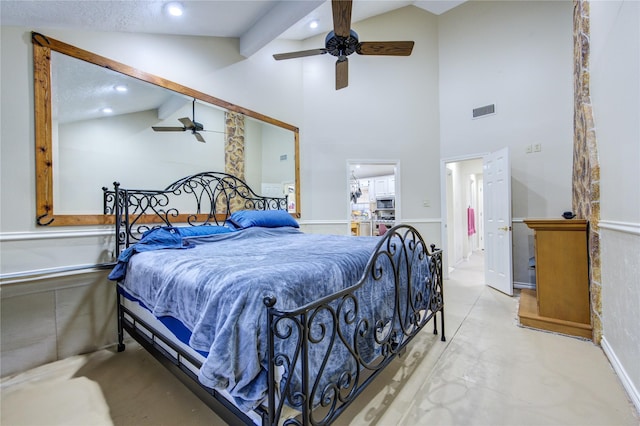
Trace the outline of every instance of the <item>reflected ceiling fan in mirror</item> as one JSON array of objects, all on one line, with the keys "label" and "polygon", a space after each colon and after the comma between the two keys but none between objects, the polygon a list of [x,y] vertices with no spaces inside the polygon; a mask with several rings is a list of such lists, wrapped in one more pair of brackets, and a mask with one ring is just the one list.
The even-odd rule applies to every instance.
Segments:
[{"label": "reflected ceiling fan in mirror", "polygon": [[195,106],[196,100],[194,99],[192,103],[192,118],[185,117],[177,119],[183,124],[183,127],[174,127],[152,126],[153,131],[164,132],[179,132],[190,131],[196,138],[200,142],[204,143],[206,142],[202,135],[198,132],[204,132],[225,133],[220,131],[205,130],[203,125],[200,123],[195,121]]},{"label": "reflected ceiling fan in mirror", "polygon": [[409,56],[414,46],[414,41],[395,41],[359,42],[357,33],[351,29],[352,0],[332,0],[333,25],[335,30],[329,32],[325,40],[325,48],[277,54],[273,55],[274,59],[280,60],[320,55],[328,53],[338,58],[336,62],[336,91],[348,86],[348,56],[355,53],[362,55]]}]

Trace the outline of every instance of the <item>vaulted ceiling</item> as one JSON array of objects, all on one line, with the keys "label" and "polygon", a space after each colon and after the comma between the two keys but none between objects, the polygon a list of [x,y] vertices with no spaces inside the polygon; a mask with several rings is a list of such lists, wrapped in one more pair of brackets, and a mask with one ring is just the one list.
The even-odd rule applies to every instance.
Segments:
[{"label": "vaulted ceiling", "polygon": [[[122,1],[118,0],[1,0],[0,5],[0,21],[2,25],[28,26],[34,28],[63,28],[95,31],[130,32],[240,38],[240,55],[248,57],[276,38],[300,40],[330,31],[333,27],[330,0],[297,0],[293,1],[263,0],[211,0],[207,1],[181,0],[184,12],[180,17],[171,16],[167,13],[167,5],[172,1],[150,0]],[[421,0],[415,1],[393,0],[353,0],[352,23],[404,7],[413,5],[435,14],[441,14],[466,0]],[[311,21],[317,21],[318,25],[315,29],[308,28]]]}]

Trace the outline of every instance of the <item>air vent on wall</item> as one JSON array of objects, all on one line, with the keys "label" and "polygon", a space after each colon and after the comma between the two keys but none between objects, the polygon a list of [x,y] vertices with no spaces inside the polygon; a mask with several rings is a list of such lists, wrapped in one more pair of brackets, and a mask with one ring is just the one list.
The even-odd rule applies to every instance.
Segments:
[{"label": "air vent on wall", "polygon": [[484,106],[473,109],[473,118],[478,118],[486,115],[495,114],[495,104],[492,104]]}]

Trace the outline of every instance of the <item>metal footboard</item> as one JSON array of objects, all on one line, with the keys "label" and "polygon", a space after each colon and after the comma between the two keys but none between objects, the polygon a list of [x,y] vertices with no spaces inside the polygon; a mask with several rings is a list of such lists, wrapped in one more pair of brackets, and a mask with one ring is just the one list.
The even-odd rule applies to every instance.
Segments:
[{"label": "metal footboard", "polygon": [[[430,252],[416,229],[406,225],[398,225],[386,233],[369,262],[361,280],[354,286],[293,311],[281,311],[275,308],[276,298],[266,297],[264,302],[268,310],[269,332],[268,341],[269,373],[269,425],[278,425],[285,403],[301,412],[298,417],[284,420],[283,425],[322,425],[332,423],[395,358],[404,351],[407,345],[432,318],[434,323],[433,334],[439,334],[435,315],[440,311],[441,340],[445,342],[442,276],[442,253],[432,245]],[[359,297],[367,294],[366,286],[376,286],[385,274],[393,274],[393,288],[387,292],[389,299],[380,304],[380,310],[370,309]],[[274,373],[281,366],[288,372],[278,384]],[[347,353],[347,362],[335,357],[335,352]],[[337,368],[331,363],[337,359],[344,364]]]}]

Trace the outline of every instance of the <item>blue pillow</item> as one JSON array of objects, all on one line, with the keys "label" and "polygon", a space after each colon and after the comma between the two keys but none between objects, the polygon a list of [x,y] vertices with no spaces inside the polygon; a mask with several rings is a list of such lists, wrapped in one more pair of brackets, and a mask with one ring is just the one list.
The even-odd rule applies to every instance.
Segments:
[{"label": "blue pillow", "polygon": [[285,210],[241,210],[233,213],[229,219],[234,224],[241,229],[252,227],[267,227],[271,228],[289,226],[299,228],[299,225],[295,219]]}]

